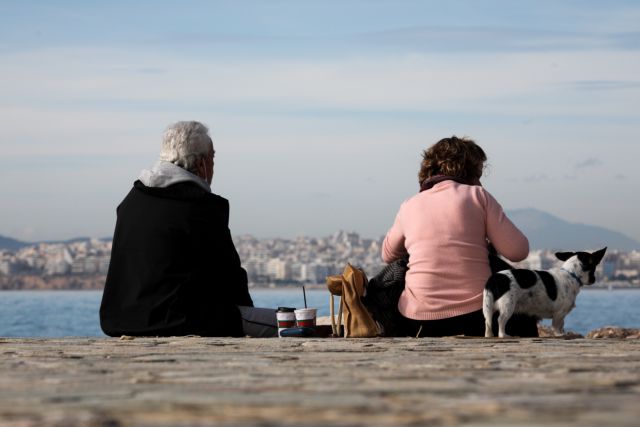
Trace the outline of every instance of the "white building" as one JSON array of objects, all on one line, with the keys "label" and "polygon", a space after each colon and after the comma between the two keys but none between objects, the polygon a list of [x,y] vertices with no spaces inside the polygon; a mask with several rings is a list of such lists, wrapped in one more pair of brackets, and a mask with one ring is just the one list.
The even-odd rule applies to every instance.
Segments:
[{"label": "white building", "polygon": [[290,263],[284,260],[278,258],[274,258],[267,262],[267,275],[276,280],[291,280],[291,268]]}]

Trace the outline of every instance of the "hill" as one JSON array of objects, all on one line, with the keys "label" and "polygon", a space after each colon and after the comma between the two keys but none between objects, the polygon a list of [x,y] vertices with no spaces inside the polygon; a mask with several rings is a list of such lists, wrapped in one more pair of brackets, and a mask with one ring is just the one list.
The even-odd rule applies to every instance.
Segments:
[{"label": "hill", "polygon": [[[58,240],[31,242],[25,242],[21,241],[11,238],[0,235],[0,250],[16,251],[24,247],[37,245],[40,243],[44,243],[53,244],[60,243],[69,244],[79,242],[88,241],[93,238],[87,237],[79,237],[66,240]],[[97,240],[99,240],[107,242],[111,240],[111,237],[104,237]]]},{"label": "hill", "polygon": [[31,243],[23,242],[12,238],[6,237],[0,235],[0,250],[3,249],[12,251],[16,251],[24,247],[32,245]]},{"label": "hill", "polygon": [[640,242],[630,238],[621,233],[597,226],[569,222],[545,212],[536,209],[528,208],[527,209],[507,210],[507,214],[514,223],[527,235],[532,249],[576,250],[598,249],[606,246],[610,249],[615,249],[627,251],[640,249]]}]

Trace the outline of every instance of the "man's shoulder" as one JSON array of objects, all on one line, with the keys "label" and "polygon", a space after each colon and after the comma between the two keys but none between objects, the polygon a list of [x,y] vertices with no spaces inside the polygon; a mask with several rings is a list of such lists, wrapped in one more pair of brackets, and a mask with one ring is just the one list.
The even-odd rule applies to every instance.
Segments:
[{"label": "man's shoulder", "polygon": [[224,205],[228,205],[228,200],[218,195],[206,191],[201,187],[194,183],[190,182],[179,182],[166,187],[151,187],[144,185],[139,179],[133,183],[133,193],[140,193],[151,196],[168,199],[188,200],[199,201],[206,201]]},{"label": "man's shoulder", "polygon": [[229,208],[229,204],[228,200],[221,196],[206,191],[199,186],[193,183],[185,182],[173,184],[167,187],[151,187],[145,186],[141,181],[135,181],[133,188],[122,204],[134,206],[138,209],[143,206],[147,209],[155,209],[154,207],[165,210],[169,209],[175,212],[189,212],[189,215],[198,215],[198,212],[202,215],[221,218],[223,222],[228,223]]},{"label": "man's shoulder", "polygon": [[227,206],[229,205],[229,200],[217,194],[213,193],[209,193],[208,196],[211,200],[215,200],[216,202],[224,205]]}]

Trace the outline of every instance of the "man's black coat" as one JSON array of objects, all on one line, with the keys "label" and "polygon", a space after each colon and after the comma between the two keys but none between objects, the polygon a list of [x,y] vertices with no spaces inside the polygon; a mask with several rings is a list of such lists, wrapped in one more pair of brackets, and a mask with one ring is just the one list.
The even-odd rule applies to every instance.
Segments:
[{"label": "man's black coat", "polygon": [[253,306],[247,287],[247,275],[241,264],[228,227],[229,205],[226,199],[208,192],[193,183],[178,183],[165,188],[151,188],[136,180],[132,189],[117,209],[117,218],[110,263],[100,310],[101,328],[107,335],[164,336],[192,334],[206,336],[242,336],[242,322],[237,305]]}]

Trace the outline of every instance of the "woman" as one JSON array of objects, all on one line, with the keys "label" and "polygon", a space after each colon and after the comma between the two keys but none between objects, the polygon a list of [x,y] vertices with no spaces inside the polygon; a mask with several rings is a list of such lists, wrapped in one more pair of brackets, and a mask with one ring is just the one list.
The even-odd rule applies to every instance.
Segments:
[{"label": "woman", "polygon": [[[405,287],[399,299],[398,308],[402,318],[404,334],[412,336],[484,335],[484,320],[482,312],[483,288],[491,273],[487,240],[505,257],[512,261],[521,261],[528,255],[529,247],[527,238],[506,216],[500,204],[481,185],[480,180],[486,159],[484,151],[471,139],[452,137],[441,140],[424,152],[419,174],[420,192],[403,203],[383,243],[382,256],[386,263],[408,256],[409,261],[405,279]],[[507,333],[511,335],[537,336],[535,319],[514,319]]]}]

